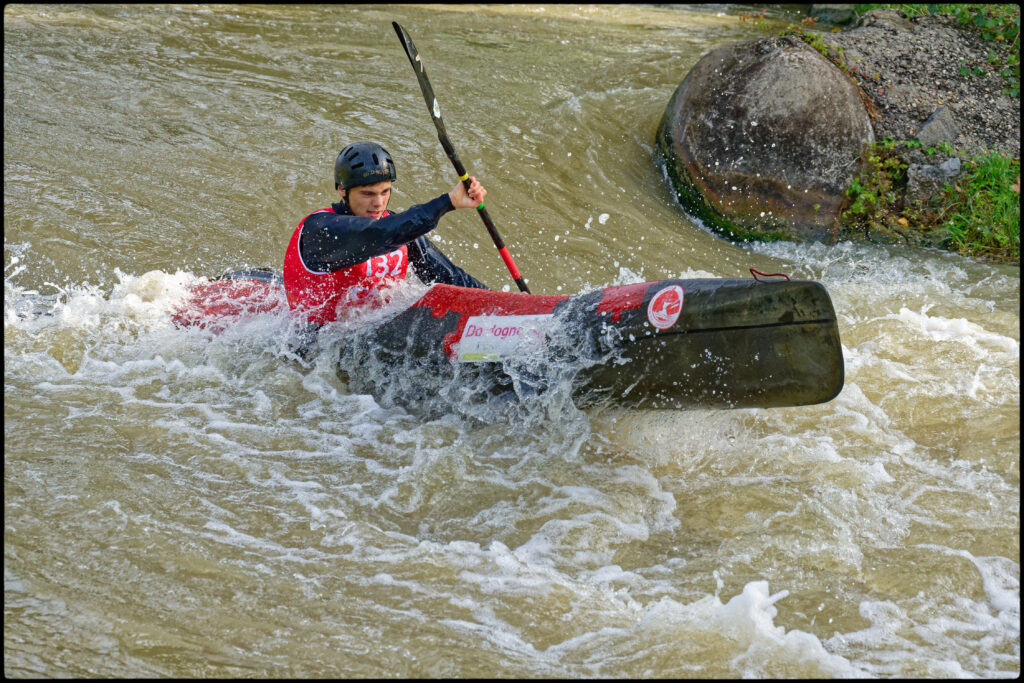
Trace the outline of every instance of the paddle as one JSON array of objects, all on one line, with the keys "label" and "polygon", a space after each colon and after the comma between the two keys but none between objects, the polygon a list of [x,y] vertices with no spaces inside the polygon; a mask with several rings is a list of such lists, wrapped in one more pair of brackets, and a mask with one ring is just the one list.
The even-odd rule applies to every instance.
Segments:
[{"label": "paddle", "polygon": [[[436,128],[439,140],[467,190],[470,186],[469,174],[463,166],[448,137],[434,92],[425,72],[424,65],[408,33],[397,22],[393,22],[393,26],[410,61]],[[510,273],[521,291],[529,293],[528,288],[482,202],[476,209]]]}]

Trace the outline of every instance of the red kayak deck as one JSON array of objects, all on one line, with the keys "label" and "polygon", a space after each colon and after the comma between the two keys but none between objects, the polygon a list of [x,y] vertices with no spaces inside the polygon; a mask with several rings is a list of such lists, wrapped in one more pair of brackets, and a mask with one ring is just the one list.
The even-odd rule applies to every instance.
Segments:
[{"label": "red kayak deck", "polygon": [[256,280],[232,279],[216,279],[194,287],[190,292],[188,298],[172,312],[172,321],[181,328],[192,326],[220,331],[243,317],[282,312],[288,308],[283,286],[275,282]]}]

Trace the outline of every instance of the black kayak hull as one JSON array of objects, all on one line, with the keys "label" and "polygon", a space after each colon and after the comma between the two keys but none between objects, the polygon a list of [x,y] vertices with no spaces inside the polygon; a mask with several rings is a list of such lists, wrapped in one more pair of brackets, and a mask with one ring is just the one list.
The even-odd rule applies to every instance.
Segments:
[{"label": "black kayak hull", "polygon": [[[348,372],[374,364],[357,382],[363,389],[386,392],[398,373],[434,376],[421,385],[421,397],[453,377],[492,377],[494,386],[510,387],[509,375],[529,375],[539,391],[552,382],[570,382],[573,399],[580,406],[603,404],[652,409],[777,407],[809,405],[829,401],[841,391],[844,381],[844,364],[835,311],[825,287],[814,281],[768,281],[733,279],[676,279],[605,288],[573,296],[549,296],[434,285],[423,297],[398,314],[348,333],[338,363]],[[225,298],[236,305],[230,312],[271,310],[284,304],[280,276],[266,271],[239,271],[200,287],[174,320],[180,325],[205,324],[210,314],[225,315]]]},{"label": "black kayak hull", "polygon": [[[573,368],[573,396],[579,405],[608,403],[637,408],[733,408],[797,406],[828,402],[843,389],[844,365],[835,312],[825,287],[815,282],[761,282],[754,280],[703,279],[697,280],[670,280],[611,288],[572,297],[543,297],[549,301],[532,306],[527,303],[538,295],[492,292],[482,297],[465,292],[436,297],[440,305],[422,300],[372,332],[373,343],[390,353],[393,363],[409,356],[440,365],[460,362],[457,349],[467,330],[466,318],[490,313],[491,319],[549,311],[553,321],[544,331],[544,349],[532,346],[519,358]],[[677,286],[683,293],[678,319],[663,329],[652,324],[650,309],[658,294]],[[499,359],[475,362],[500,366],[517,360],[512,350]],[[509,303],[488,305],[491,295],[498,295]],[[509,305],[518,298],[523,305]]]}]

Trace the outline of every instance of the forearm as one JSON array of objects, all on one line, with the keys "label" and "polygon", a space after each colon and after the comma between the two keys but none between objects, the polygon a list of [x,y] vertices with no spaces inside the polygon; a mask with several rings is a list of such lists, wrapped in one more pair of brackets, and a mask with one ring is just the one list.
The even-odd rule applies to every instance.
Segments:
[{"label": "forearm", "polygon": [[329,214],[314,214],[308,218],[302,232],[300,244],[300,252],[306,265],[315,270],[337,270],[360,263],[374,256],[388,253],[434,229],[442,216],[453,208],[448,194],[444,194],[424,204],[416,205],[405,211],[377,219]]}]

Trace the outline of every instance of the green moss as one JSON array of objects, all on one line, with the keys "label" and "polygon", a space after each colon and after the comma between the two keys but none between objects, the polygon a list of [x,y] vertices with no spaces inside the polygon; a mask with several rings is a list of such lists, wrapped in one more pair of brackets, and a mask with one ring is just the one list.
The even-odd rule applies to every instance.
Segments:
[{"label": "green moss", "polygon": [[783,31],[781,35],[786,36],[791,36],[800,39],[817,51],[826,59],[833,63],[844,72],[848,72],[849,68],[845,61],[844,52],[844,47],[830,46],[825,43],[822,38],[822,34],[808,31],[802,26],[792,25]]},{"label": "green moss", "polygon": [[677,199],[684,208],[708,227],[730,240],[739,242],[748,241],[759,241],[766,242],[791,240],[792,236],[778,228],[742,225],[718,212],[704,198],[700,191],[684,179],[668,160],[663,148],[664,138],[659,134],[658,157],[658,164],[664,164]]}]

